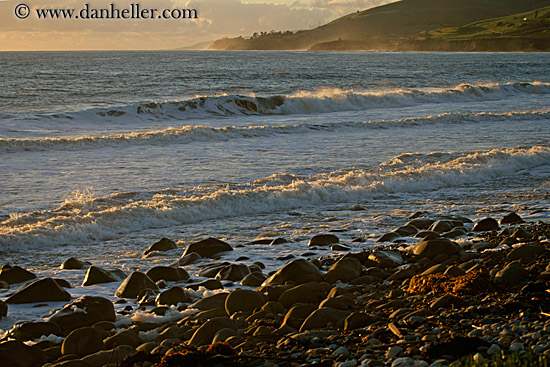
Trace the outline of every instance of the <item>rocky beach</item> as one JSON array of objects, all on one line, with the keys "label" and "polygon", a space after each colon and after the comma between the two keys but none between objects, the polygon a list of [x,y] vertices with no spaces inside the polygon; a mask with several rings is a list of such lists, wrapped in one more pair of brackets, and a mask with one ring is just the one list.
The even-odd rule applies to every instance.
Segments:
[{"label": "rocky beach", "polygon": [[[357,250],[365,240],[360,236],[352,238],[335,227],[297,244],[303,249],[302,254],[279,257],[270,270],[262,263],[244,255],[227,262],[227,254],[250,247],[271,247],[275,255],[278,246],[290,240],[284,236],[270,237],[266,234],[234,247],[230,238],[207,238],[191,243],[162,239],[143,250],[144,269],[129,273],[115,267],[97,266],[74,258],[66,259],[54,277],[40,277],[14,264],[4,265],[0,271],[0,316],[6,320],[17,307],[40,307],[45,310],[43,317],[17,321],[3,336],[0,345],[0,360],[3,367],[202,366],[393,366],[464,366],[464,356],[477,363],[512,355],[548,363],[550,355],[550,225],[545,221],[525,221],[515,213],[472,221],[466,217],[433,215],[419,211],[404,219],[402,225],[378,238],[375,245]],[[71,295],[73,288],[91,288],[103,285],[115,291],[110,299],[90,293],[77,298]],[[63,274],[73,274],[67,282]]]}]

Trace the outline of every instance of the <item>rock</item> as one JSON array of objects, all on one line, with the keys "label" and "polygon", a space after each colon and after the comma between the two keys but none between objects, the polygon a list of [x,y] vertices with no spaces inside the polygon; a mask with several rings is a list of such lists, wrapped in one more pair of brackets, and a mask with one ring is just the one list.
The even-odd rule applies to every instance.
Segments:
[{"label": "rock", "polygon": [[231,264],[226,266],[219,270],[215,277],[217,279],[224,280],[239,281],[249,274],[250,274],[250,269],[244,264]]},{"label": "rock", "polygon": [[177,246],[175,242],[171,240],[166,238],[162,238],[161,240],[157,242],[152,245],[146,250],[145,250],[143,254],[146,255],[154,251],[164,252],[169,251],[175,249],[177,249]]},{"label": "rock", "polygon": [[439,233],[432,231],[425,230],[420,232],[419,232],[413,237],[418,238],[420,238],[426,240],[432,239],[436,239],[441,237]]},{"label": "rock", "polygon": [[202,311],[209,310],[217,308],[225,309],[225,302],[227,297],[229,293],[219,293],[217,294],[203,298],[194,303],[189,306],[190,309],[197,309]]},{"label": "rock", "polygon": [[231,263],[227,262],[221,262],[223,263],[218,263],[208,264],[200,267],[200,270],[199,270],[197,275],[201,277],[205,277],[212,278],[216,276],[219,271]]},{"label": "rock", "polygon": [[401,235],[399,233],[395,232],[390,232],[381,236],[376,242],[379,243],[386,242],[390,242],[397,238],[401,237]]},{"label": "rock", "polygon": [[158,266],[150,269],[145,273],[149,278],[155,282],[160,280],[173,281],[184,281],[190,278],[190,276],[186,270],[182,268],[176,267],[172,267]]},{"label": "rock", "polygon": [[450,256],[458,254],[460,252],[460,248],[457,244],[450,240],[446,239],[434,239],[430,240],[422,240],[414,247],[413,252],[417,256],[426,258],[433,259],[437,256],[442,254]]},{"label": "rock", "polygon": [[10,289],[10,284],[4,281],[0,281],[0,290],[6,290]]},{"label": "rock", "polygon": [[209,238],[204,240],[193,243],[188,246],[184,253],[184,256],[193,252],[195,252],[202,257],[211,257],[221,252],[231,251],[234,249],[228,244],[220,240],[213,238]]},{"label": "rock", "polygon": [[486,341],[476,337],[464,337],[458,336],[456,337],[452,337],[447,341],[442,342],[438,344],[432,343],[426,349],[424,353],[431,359],[436,359],[445,355],[449,355],[458,358],[477,352],[478,348],[483,347],[488,347],[491,345]]},{"label": "rock", "polygon": [[429,230],[434,232],[441,233],[450,231],[453,227],[453,223],[451,221],[447,220],[437,220],[430,226]]},{"label": "rock", "polygon": [[91,263],[85,261],[81,261],[73,257],[71,257],[63,262],[60,267],[62,269],[67,270],[82,269],[87,266],[91,265]]},{"label": "rock", "polygon": [[91,266],[87,271],[85,278],[82,284],[84,286],[90,286],[96,284],[115,282],[120,281],[124,279],[126,275],[120,270],[116,271],[111,271],[95,266]]},{"label": "rock", "polygon": [[520,260],[534,260],[540,254],[544,251],[543,247],[539,245],[522,245],[511,250],[506,257],[507,261]]},{"label": "rock", "polygon": [[411,236],[417,233],[418,231],[419,230],[415,227],[411,225],[404,225],[406,226],[402,226],[394,230],[394,232],[398,233],[399,235],[404,237]]},{"label": "rock", "polygon": [[389,347],[386,353],[385,358],[388,359],[392,359],[394,358],[402,352],[403,350],[401,347],[397,346],[392,346],[394,347]]},{"label": "rock", "polygon": [[423,275],[423,276],[426,275],[434,274],[443,273],[446,271],[447,267],[446,265],[442,264],[439,264],[432,266],[420,274]]},{"label": "rock", "polygon": [[115,322],[115,313],[113,305],[109,300],[102,297],[88,296],[83,296],[66,305],[60,310],[56,312],[45,321],[53,321],[63,330],[72,330],[86,326],[90,326],[101,321],[106,321]]},{"label": "rock", "polygon": [[71,284],[66,280],[65,279],[57,278],[53,278],[54,280],[60,287],[65,288],[72,288]]},{"label": "rock", "polygon": [[303,332],[307,330],[319,329],[327,327],[329,323],[331,323],[336,326],[341,321],[343,322],[345,318],[349,316],[350,312],[338,310],[330,308],[319,308],[311,313],[304,321],[299,331]]},{"label": "rock", "polygon": [[219,331],[223,329],[228,328],[232,329],[236,331],[237,328],[233,320],[226,318],[216,318],[209,320],[196,330],[189,342],[189,345],[194,346],[199,346],[204,345],[211,344],[213,338],[215,334]]},{"label": "rock", "polygon": [[298,330],[301,326],[303,322],[311,313],[317,309],[316,305],[306,304],[298,304],[291,308],[286,314],[284,318],[281,326],[288,326],[294,329]]},{"label": "rock", "polygon": [[27,303],[50,302],[55,302],[68,301],[71,299],[71,295],[61,287],[60,287],[56,281],[51,278],[40,278],[29,283],[24,286],[16,293],[9,297],[6,301],[7,304],[22,304]]},{"label": "rock", "polygon": [[181,267],[195,263],[201,259],[203,258],[196,252],[192,252],[190,253],[182,256],[179,260],[169,266],[174,267]]},{"label": "rock", "polygon": [[452,277],[458,277],[466,274],[466,271],[465,271],[457,266],[455,265],[454,265],[447,268],[444,273],[446,275],[448,275]]},{"label": "rock", "polygon": [[0,319],[6,316],[7,316],[8,312],[8,307],[6,303],[1,300],[0,301]]},{"label": "rock", "polygon": [[435,221],[434,219],[424,218],[418,218],[412,220],[407,223],[407,225],[411,225],[418,229],[427,230]]},{"label": "rock", "polygon": [[37,339],[44,335],[47,336],[51,334],[61,336],[62,332],[60,328],[56,323],[52,322],[23,322],[23,323],[14,325],[13,329],[9,331],[9,336],[19,341],[25,342],[31,340]]},{"label": "rock", "polygon": [[82,358],[82,361],[90,365],[90,367],[101,367],[106,365],[111,366],[120,364],[126,357],[135,353],[135,349],[132,347],[127,345],[123,345],[115,348],[111,350],[100,351]]},{"label": "rock", "polygon": [[285,308],[289,308],[298,303],[303,303],[318,304],[325,299],[330,289],[329,283],[311,282],[296,286],[285,291],[281,295],[278,300]]},{"label": "rock", "polygon": [[134,328],[130,328],[117,333],[116,334],[104,339],[103,343],[106,348],[111,349],[118,347],[118,346],[127,345],[131,346],[135,349],[139,344],[139,339],[138,332]]},{"label": "rock", "polygon": [[80,359],[69,359],[71,360],[66,360],[58,363],[52,364],[54,365],[47,364],[44,366],[51,367],[90,367],[90,365]]},{"label": "rock", "polygon": [[377,250],[369,255],[368,259],[374,262],[378,267],[383,268],[394,268],[398,266],[403,264],[403,260],[402,256],[398,252],[392,251],[383,251]]},{"label": "rock", "polygon": [[157,305],[176,305],[180,303],[188,302],[190,299],[190,295],[184,290],[180,287],[174,287],[162,292],[157,296],[155,301]]},{"label": "rock", "polygon": [[7,341],[0,343],[0,359],[2,367],[30,367],[41,366],[45,361],[44,352],[39,348],[35,346],[28,346],[19,341]]},{"label": "rock", "polygon": [[372,324],[375,320],[371,316],[363,312],[352,312],[344,321],[344,330],[348,331],[366,327]]},{"label": "rock", "polygon": [[464,306],[465,302],[463,298],[451,295],[448,294],[440,297],[435,300],[430,306],[432,309],[436,310],[440,308],[449,308],[450,306],[457,307]]},{"label": "rock", "polygon": [[403,268],[398,270],[387,278],[386,280],[388,281],[397,280],[408,279],[416,275],[416,272],[410,267],[406,267],[408,268]]},{"label": "rock", "polygon": [[498,230],[499,228],[498,222],[495,219],[491,218],[484,218],[475,224],[473,228],[473,231],[483,231]]},{"label": "rock", "polygon": [[356,258],[350,257],[343,257],[336,262],[328,271],[325,276],[326,281],[332,284],[338,281],[348,282],[359,277],[361,273],[362,268],[362,264]]},{"label": "rock", "polygon": [[207,289],[211,290],[218,289],[222,289],[224,288],[222,283],[218,280],[214,279],[209,279],[200,283],[192,284],[185,287],[187,288],[197,290],[201,287],[205,287]]},{"label": "rock", "polygon": [[500,221],[500,224],[510,224],[523,223],[524,221],[520,216],[513,212],[506,214]]},{"label": "rock", "polygon": [[325,246],[334,244],[339,243],[339,239],[336,235],[330,234],[319,234],[321,235],[316,235],[311,238],[308,244],[309,247],[316,246]]},{"label": "rock", "polygon": [[511,237],[515,239],[528,240],[532,238],[533,236],[534,235],[530,232],[522,228],[517,228],[511,235]]},{"label": "rock", "polygon": [[264,274],[255,272],[254,272],[250,274],[249,274],[243,278],[240,284],[244,286],[250,286],[257,287],[264,283],[267,278]]},{"label": "rock", "polygon": [[64,340],[62,344],[61,351],[62,355],[77,355],[81,357],[98,352],[104,348],[103,341],[100,332],[96,329],[92,327],[82,327],[71,332]]},{"label": "rock", "polygon": [[36,275],[18,266],[11,266],[7,264],[0,268],[0,281],[4,281],[11,285],[12,284],[19,283],[31,280],[37,278]]},{"label": "rock", "polygon": [[285,265],[265,281],[263,285],[276,285],[278,284],[283,285],[288,282],[296,284],[303,284],[309,282],[318,282],[323,281],[324,277],[318,268],[310,262],[304,259],[299,259],[290,262]]},{"label": "rock", "polygon": [[529,276],[529,272],[519,265],[514,263],[511,263],[501,270],[496,274],[494,279],[496,283],[505,286],[514,286],[523,283]]},{"label": "rock", "polygon": [[236,336],[237,332],[233,329],[229,328],[225,328],[218,331],[217,331],[212,340],[212,344],[218,343],[221,342],[225,342],[229,337]]},{"label": "rock", "polygon": [[264,305],[267,300],[265,296],[259,292],[248,290],[236,289],[231,292],[227,297],[225,303],[225,309],[228,315],[232,315],[236,312],[241,311],[246,311],[244,312],[252,311]]},{"label": "rock", "polygon": [[155,283],[151,278],[145,274],[141,272],[136,271],[126,278],[116,291],[115,296],[123,298],[137,298],[141,291],[148,288],[158,292],[158,288]]},{"label": "rock", "polygon": [[336,244],[331,246],[331,250],[334,251],[342,252],[343,251],[349,251],[352,249],[348,246],[347,246],[339,244]]}]

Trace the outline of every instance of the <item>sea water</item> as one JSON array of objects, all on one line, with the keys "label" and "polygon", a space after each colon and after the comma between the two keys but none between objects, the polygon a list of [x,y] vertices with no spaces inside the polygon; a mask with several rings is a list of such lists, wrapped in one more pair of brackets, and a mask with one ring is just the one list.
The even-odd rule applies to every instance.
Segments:
[{"label": "sea water", "polygon": [[[129,272],[175,261],[182,251],[144,259],[141,252],[164,236],[182,245],[210,236],[225,240],[237,249],[223,258],[231,262],[242,256],[267,264],[266,272],[282,266],[279,256],[300,256],[308,251],[307,241],[313,234],[333,232],[354,251],[375,246],[378,236],[406,222],[410,215],[420,210],[435,215],[464,215],[474,220],[489,216],[497,218],[512,210],[529,220],[548,219],[550,207],[550,54],[538,53],[203,52],[169,51],[165,52],[0,52],[0,262],[22,266],[40,275],[64,277],[78,287],[85,271],[59,271],[62,261],[71,256],[99,265],[117,267]],[[290,242],[279,246],[245,245],[256,237],[283,237]],[[99,286],[72,289],[74,295],[93,293],[112,296],[113,288]],[[318,249],[313,256],[331,254],[330,249]]]}]

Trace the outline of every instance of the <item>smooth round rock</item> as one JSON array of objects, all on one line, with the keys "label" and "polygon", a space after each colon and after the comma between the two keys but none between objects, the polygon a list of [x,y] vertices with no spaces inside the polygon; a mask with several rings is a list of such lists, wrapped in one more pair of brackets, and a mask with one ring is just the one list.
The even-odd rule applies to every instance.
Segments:
[{"label": "smooth round rock", "polygon": [[137,298],[140,292],[145,289],[151,289],[158,292],[158,287],[152,279],[144,273],[136,271],[126,278],[116,291],[115,296],[123,298]]},{"label": "smooth round rock", "polygon": [[184,281],[190,278],[190,276],[186,270],[182,268],[176,267],[157,266],[150,269],[146,272],[146,275],[155,282],[158,282],[159,280],[172,281]]},{"label": "smooth round rock", "polygon": [[311,238],[308,244],[308,246],[324,246],[339,243],[339,239],[336,235],[330,234],[319,234],[321,235],[316,235]]},{"label": "smooth round rock", "polygon": [[114,322],[116,318],[113,303],[106,298],[93,296],[83,296],[66,305],[60,310],[56,312],[45,321],[53,321],[63,330],[73,330],[81,327],[90,326],[101,321],[107,321]]},{"label": "smooth round rock", "polygon": [[146,250],[145,250],[143,254],[146,255],[154,251],[164,252],[169,251],[175,249],[177,249],[177,246],[175,242],[171,240],[166,238],[162,238],[162,239],[152,245]]},{"label": "smooth round rock", "polygon": [[231,292],[227,297],[225,303],[225,309],[228,315],[232,315],[236,312],[241,311],[252,311],[257,308],[263,306],[267,301],[264,295],[258,292],[253,291],[249,290],[237,289]]},{"label": "smooth round rock", "polygon": [[188,246],[183,255],[187,255],[193,252],[195,252],[204,258],[209,258],[219,253],[228,251],[232,251],[233,249],[230,245],[223,241],[219,240],[215,238],[209,238],[204,240],[193,243]]},{"label": "smooth round rock", "polygon": [[310,262],[304,259],[300,259],[289,262],[285,265],[265,281],[263,285],[283,285],[288,282],[292,282],[295,284],[303,284],[309,282],[319,282],[324,280],[324,276],[318,268]]},{"label": "smooth round rock", "polygon": [[77,355],[81,357],[94,353],[104,348],[102,336],[98,330],[92,327],[84,327],[72,331],[64,340],[62,344],[61,351],[62,355]]}]

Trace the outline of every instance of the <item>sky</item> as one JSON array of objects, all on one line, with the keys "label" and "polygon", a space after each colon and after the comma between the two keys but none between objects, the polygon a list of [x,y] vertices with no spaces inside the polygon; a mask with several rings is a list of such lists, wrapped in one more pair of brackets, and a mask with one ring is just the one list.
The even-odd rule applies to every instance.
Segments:
[{"label": "sky", "polygon": [[[261,32],[311,29],[344,15],[394,1],[390,0],[127,0],[52,0],[46,1],[24,0],[0,0],[0,51],[65,50],[144,50],[175,49],[222,38],[240,36],[249,37],[255,32]],[[137,4],[141,13],[145,9],[144,17],[150,17],[151,9],[156,9],[155,17],[151,19],[89,19],[100,9],[110,9],[111,5],[120,12],[126,9],[128,18],[133,8],[136,15]],[[74,9],[73,19],[39,19],[38,12],[47,9]],[[196,9],[197,19],[191,18],[182,9]],[[166,15],[169,19],[165,19],[162,15]]]}]

